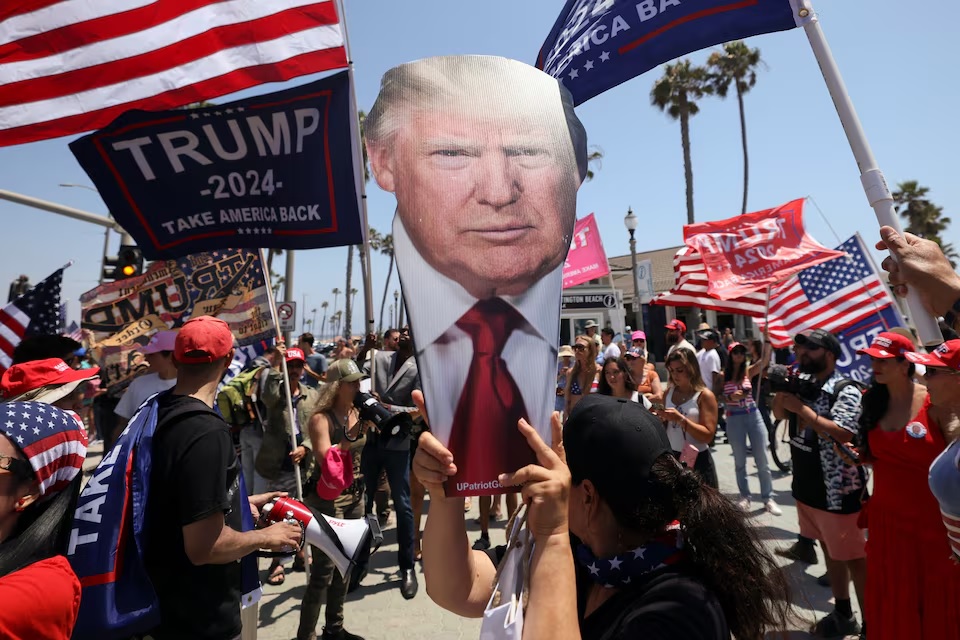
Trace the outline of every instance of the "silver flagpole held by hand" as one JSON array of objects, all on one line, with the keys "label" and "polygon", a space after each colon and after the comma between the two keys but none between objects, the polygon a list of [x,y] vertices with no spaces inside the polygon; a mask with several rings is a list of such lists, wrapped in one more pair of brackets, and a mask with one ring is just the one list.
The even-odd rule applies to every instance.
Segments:
[{"label": "silver flagpole held by hand", "polygon": [[[861,182],[870,205],[873,209],[880,225],[893,227],[898,233],[903,233],[895,212],[893,199],[884,177],[878,166],[843,80],[815,13],[809,0],[790,0],[798,25],[803,27],[821,71],[861,174]],[[936,318],[926,311],[916,291],[912,289],[906,299],[910,315],[910,320],[916,329],[920,340],[925,346],[942,342],[943,338]]]}]

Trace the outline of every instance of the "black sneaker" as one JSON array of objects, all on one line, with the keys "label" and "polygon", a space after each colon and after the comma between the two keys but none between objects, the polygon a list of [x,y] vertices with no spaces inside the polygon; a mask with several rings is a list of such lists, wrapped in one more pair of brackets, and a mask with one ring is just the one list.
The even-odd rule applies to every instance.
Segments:
[{"label": "black sneaker", "polygon": [[324,628],[321,640],[365,640],[363,637],[349,632],[342,628],[336,631],[331,632]]},{"label": "black sneaker", "polygon": [[774,552],[780,556],[796,561],[805,563],[810,565],[814,565],[818,563],[817,555],[813,545],[802,543],[798,541],[790,547],[786,549],[778,549]]},{"label": "black sneaker", "polygon": [[489,537],[489,534],[481,534],[481,536],[476,540],[472,546],[473,550],[481,550],[481,551],[490,549],[491,545]]},{"label": "black sneaker", "polygon": [[855,616],[847,617],[835,610],[834,610],[811,627],[810,632],[814,637],[827,639],[836,638],[842,638],[849,635],[856,635],[860,633],[861,629],[860,625],[856,620]]}]

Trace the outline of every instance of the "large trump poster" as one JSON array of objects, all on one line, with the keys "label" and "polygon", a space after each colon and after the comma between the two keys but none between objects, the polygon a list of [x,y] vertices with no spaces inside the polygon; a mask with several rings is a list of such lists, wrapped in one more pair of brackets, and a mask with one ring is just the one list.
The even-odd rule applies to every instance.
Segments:
[{"label": "large trump poster", "polygon": [[572,241],[576,212],[576,195],[586,171],[586,135],[567,92],[558,81],[531,66],[505,58],[482,56],[452,56],[425,59],[394,67],[383,76],[380,93],[365,122],[366,141],[373,174],[380,187],[396,195],[397,207],[393,225],[394,247],[432,431],[451,450],[459,473],[447,482],[447,495],[490,495],[505,492],[497,477],[536,461],[516,423],[524,417],[548,443],[554,402],[563,262]]}]

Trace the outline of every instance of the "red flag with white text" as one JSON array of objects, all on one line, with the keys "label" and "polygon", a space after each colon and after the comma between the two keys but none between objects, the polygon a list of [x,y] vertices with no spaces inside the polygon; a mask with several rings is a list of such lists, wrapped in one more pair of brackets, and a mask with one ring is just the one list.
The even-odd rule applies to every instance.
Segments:
[{"label": "red flag with white text", "polygon": [[569,288],[588,281],[608,275],[610,271],[593,212],[587,216],[576,221],[572,242],[563,267],[563,288]]},{"label": "red flag with white text", "polygon": [[807,268],[841,256],[842,252],[826,248],[806,233],[803,224],[803,211],[804,199],[796,199],[778,207],[717,221],[698,223],[684,226],[684,241],[687,246],[698,251],[702,258],[709,280],[708,295],[723,300],[741,297],[785,279]]}]

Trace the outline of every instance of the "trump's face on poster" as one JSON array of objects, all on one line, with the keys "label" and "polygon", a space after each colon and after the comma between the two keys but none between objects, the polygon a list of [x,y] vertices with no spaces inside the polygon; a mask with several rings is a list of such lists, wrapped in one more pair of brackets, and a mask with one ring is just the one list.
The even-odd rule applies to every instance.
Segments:
[{"label": "trump's face on poster", "polygon": [[396,195],[397,209],[393,227],[394,249],[416,346],[416,360],[434,435],[452,451],[458,471],[447,487],[448,496],[502,493],[497,476],[534,462],[533,454],[517,430],[517,421],[523,417],[549,440],[549,418],[554,402],[562,265],[569,247],[576,216],[576,193],[586,169],[586,136],[573,110],[571,96],[556,80],[528,65],[498,57],[457,56],[425,59],[390,69],[382,80],[381,91],[364,124],[368,153],[377,184]]},{"label": "trump's face on poster", "polygon": [[538,70],[513,60],[474,56],[421,60],[388,72],[377,106],[367,121],[367,138],[374,175],[380,187],[396,194],[398,215],[416,249],[432,268],[462,285],[478,299],[494,295],[518,295],[561,264],[569,247],[582,168],[578,166],[576,145],[586,142],[575,116],[571,128],[572,105],[564,106],[558,82]]}]

